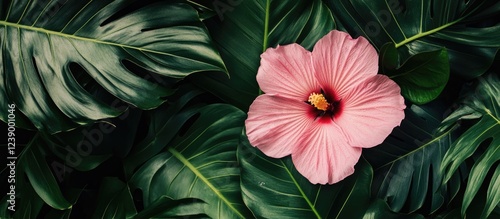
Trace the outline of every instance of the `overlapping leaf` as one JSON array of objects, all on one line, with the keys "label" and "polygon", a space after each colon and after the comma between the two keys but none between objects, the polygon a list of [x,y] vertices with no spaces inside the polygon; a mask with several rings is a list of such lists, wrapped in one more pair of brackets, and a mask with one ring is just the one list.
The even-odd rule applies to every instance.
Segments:
[{"label": "overlapping leaf", "polygon": [[146,209],[151,203],[163,196],[167,196],[174,199],[195,198],[203,200],[206,204],[204,209],[207,215],[213,218],[249,218],[251,214],[242,201],[240,187],[240,175],[236,159],[236,150],[241,132],[245,114],[236,108],[229,105],[215,104],[200,108],[197,112],[198,117],[186,132],[177,137],[171,142],[164,142],[169,145],[168,150],[152,158],[135,173],[130,182],[133,186],[142,190]]},{"label": "overlapping leaf", "polygon": [[361,218],[369,203],[370,195],[370,188],[372,176],[372,169],[365,161],[361,161],[356,167],[356,171],[354,174],[343,181],[333,185],[313,185],[295,169],[294,165],[289,157],[278,159],[268,157],[257,149],[251,146],[244,135],[238,148],[238,159],[242,167],[241,184],[244,201],[257,218]]},{"label": "overlapping leaf", "polygon": [[395,47],[394,43],[387,43],[382,46],[380,53],[380,71],[384,74],[388,76],[401,86],[401,94],[410,101],[417,104],[425,104],[435,99],[443,90],[448,81],[449,75],[449,64],[447,52],[445,49],[417,54],[411,57],[400,66],[399,61],[399,55]]},{"label": "overlapping leaf", "polygon": [[50,169],[50,168],[45,159],[45,155],[42,149],[44,142],[36,135],[22,153],[20,154],[18,164],[19,170],[25,173],[33,189],[44,202],[53,208],[62,210],[71,208],[72,204],[68,202],[63,195],[55,178]]},{"label": "overlapping leaf", "polygon": [[425,218],[422,215],[414,214],[407,215],[403,214],[399,214],[392,211],[390,209],[386,202],[382,200],[378,199],[376,199],[376,200],[372,202],[366,211],[364,217],[363,215],[363,219],[416,219],[421,219]]},{"label": "overlapping leaf", "polygon": [[456,195],[461,183],[460,178],[458,174],[453,175],[452,181],[447,185],[441,187],[441,181],[443,174],[438,170],[444,156],[454,138],[453,129],[443,133],[438,133],[437,131],[441,123],[444,111],[444,106],[437,103],[421,106],[413,105],[405,110],[405,117],[400,127],[396,127],[389,137],[379,146],[364,151],[365,156],[375,168],[375,173],[373,190],[377,197],[387,201],[392,210],[398,212],[412,212],[420,209],[430,214],[438,209]]},{"label": "overlapping leaf", "polygon": [[[335,27],[331,13],[325,5],[319,0],[280,1],[276,0],[266,0],[262,1],[232,1],[234,5],[226,5],[225,9],[221,7],[221,2],[216,1],[220,4],[214,4],[219,15],[206,22],[230,74],[230,78],[223,74],[199,75],[194,75],[193,82],[218,96],[227,102],[236,106],[245,111],[259,93],[259,88],[255,78],[260,61],[260,54],[267,48],[296,42],[309,49],[323,36]],[[222,17],[222,21],[217,20]]]},{"label": "overlapping leaf", "polygon": [[494,21],[494,16],[500,12],[500,2],[493,0],[452,1],[388,0],[373,1],[369,0],[354,1],[344,0],[325,0],[332,10],[334,16],[346,30],[355,35],[362,35],[368,38],[378,49],[387,42],[393,42],[399,50],[404,58],[423,52],[440,50],[443,46],[447,48],[448,53],[451,64],[452,71],[468,78],[472,78],[482,74],[491,66],[500,45],[500,37],[499,24]]},{"label": "overlapping leaf", "polygon": [[[92,121],[116,116],[122,111],[92,96],[80,82],[79,78],[94,80],[104,89],[119,99],[144,109],[151,109],[165,102],[163,98],[172,91],[138,76],[148,71],[172,78],[182,78],[191,73],[201,71],[226,71],[223,64],[195,10],[187,4],[179,1],[148,3],[131,0],[121,0],[81,1],[75,0],[61,1],[23,0],[21,1],[3,1],[0,10],[0,57],[0,105],[15,103],[19,111],[26,116],[37,129],[53,133],[70,129],[80,124],[85,124]],[[6,121],[8,116],[3,110],[0,119]],[[23,116],[19,116],[19,125],[28,126],[27,122],[20,123]],[[83,74],[78,74],[78,69],[84,69]]]},{"label": "overlapping leaf", "polygon": [[178,217],[189,218],[194,217],[196,218],[207,217],[204,212],[204,204],[202,200],[196,199],[188,198],[176,200],[163,196],[158,199],[152,203],[145,209],[133,217],[135,219],[163,218],[173,218]]},{"label": "overlapping leaf", "polygon": [[[479,153],[480,156],[472,168],[469,177],[462,205],[461,212],[463,216],[482,185],[488,172],[497,169],[493,175],[497,178],[492,178],[490,184],[498,181],[498,161],[500,160],[500,80],[497,75],[493,74],[480,79],[475,90],[467,94],[466,98],[462,100],[462,105],[443,122],[443,129],[447,128],[461,120],[472,119],[480,119],[476,123],[461,135],[452,145],[449,151],[447,152],[441,165],[441,170],[445,175],[445,180],[448,181],[463,162],[475,153]],[[489,186],[487,201],[482,215],[485,217],[490,214],[494,207],[498,205],[500,201],[500,190],[496,189],[496,185]],[[486,148],[483,152],[478,152],[478,147],[483,144]]]},{"label": "overlapping leaf", "polygon": [[200,96],[201,92],[191,86],[183,86],[177,91],[183,95],[178,99],[149,112],[145,112],[145,116],[147,118],[148,127],[146,137],[136,144],[132,149],[130,153],[124,160],[124,164],[125,174],[130,177],[136,169],[145,162],[160,152],[166,147],[165,142],[169,142],[176,137],[178,133],[183,126],[191,117],[197,113],[197,110],[190,108],[189,103],[194,101],[195,97]]},{"label": "overlapping leaf", "polygon": [[92,218],[129,218],[137,213],[134,204],[130,190],[128,186],[117,178],[104,178],[100,186],[97,208],[93,214]]}]

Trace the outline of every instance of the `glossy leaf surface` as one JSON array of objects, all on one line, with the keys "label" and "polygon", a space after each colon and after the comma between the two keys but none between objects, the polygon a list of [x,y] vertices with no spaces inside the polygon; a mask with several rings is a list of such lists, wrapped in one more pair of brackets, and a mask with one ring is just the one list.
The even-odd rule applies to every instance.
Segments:
[{"label": "glossy leaf surface", "polygon": [[250,212],[243,203],[239,184],[240,172],[236,162],[236,150],[238,143],[238,139],[243,127],[244,113],[232,106],[220,104],[214,104],[199,109],[197,118],[187,131],[170,142],[167,151],[159,154],[151,159],[138,170],[131,180],[132,185],[142,190],[144,198],[144,204],[146,208],[157,199],[163,196],[167,196],[174,199],[193,198],[203,200],[206,204],[204,209],[207,215],[213,218],[246,218],[250,216]]},{"label": "glossy leaf surface", "polygon": [[441,180],[444,176],[439,170],[445,153],[449,149],[452,142],[456,137],[453,133],[454,128],[442,133],[437,132],[442,120],[442,116],[445,110],[443,105],[438,103],[420,106],[414,105],[405,110],[405,118],[402,122],[401,126],[396,128],[381,145],[364,151],[365,157],[374,166],[375,172],[373,190],[377,197],[386,201],[394,212],[413,212],[422,208],[428,213],[432,213],[448,202],[456,195],[461,183],[459,175],[455,174],[448,185],[441,185]]},{"label": "glossy leaf surface", "polygon": [[424,52],[410,57],[399,67],[399,55],[393,43],[388,43],[381,47],[380,56],[380,71],[388,76],[396,82],[401,88],[401,94],[407,99],[416,104],[425,104],[435,99],[443,90],[448,81],[450,70],[447,51],[444,49],[428,52]]},{"label": "glossy leaf surface", "polygon": [[[468,158],[478,151],[479,146],[484,144],[486,148],[484,152],[480,152],[480,156],[472,168],[469,177],[462,205],[461,213],[465,216],[465,212],[480,188],[483,184],[486,176],[489,171],[495,169],[500,158],[500,81],[497,75],[492,74],[480,79],[475,89],[467,94],[467,97],[461,101],[462,105],[445,120],[443,126],[447,127],[456,123],[460,120],[479,119],[476,123],[461,135],[452,145],[450,149],[445,156],[441,168],[445,175],[445,180],[448,181],[461,164]],[[495,190],[493,185],[488,192],[488,200],[484,206],[491,213],[491,209],[499,203],[500,199],[492,197],[499,197],[500,190]],[[499,179],[492,179],[493,182]],[[483,214],[488,215],[485,211]]]},{"label": "glossy leaf surface", "polygon": [[500,10],[500,2],[493,0],[449,1],[391,0],[372,1],[368,0],[355,1],[343,0],[328,0],[326,1],[338,23],[342,24],[343,28],[352,34],[365,36],[378,48],[388,42],[394,43],[404,58],[424,52],[435,51],[446,47],[452,71],[466,78],[473,78],[485,73],[492,64],[500,43],[500,32],[498,23],[490,22]]},{"label": "glossy leaf surface", "polygon": [[213,18],[206,22],[212,36],[218,48],[230,74],[229,79],[225,74],[196,75],[192,78],[194,83],[213,93],[228,103],[232,104],[245,111],[259,94],[259,87],[255,79],[260,61],[260,54],[268,48],[286,44],[298,43],[310,50],[318,40],[335,27],[331,13],[325,5],[319,0],[280,1],[276,0],[265,0],[263,1],[232,1],[235,5],[229,5],[223,10],[220,5],[214,4],[220,16]]},{"label": "glossy leaf surface", "polygon": [[[17,107],[33,124],[37,129],[53,133],[70,129],[81,124],[86,124],[96,120],[118,116],[122,111],[94,97],[87,90],[83,81],[94,80],[104,89],[117,98],[143,109],[152,109],[164,102],[163,98],[173,91],[139,76],[148,71],[171,78],[182,78],[194,72],[205,71],[226,71],[223,64],[195,10],[187,4],[178,1],[143,4],[131,0],[73,1],[3,1],[0,16],[1,61],[0,66],[0,104],[5,105],[15,103]],[[3,110],[0,119],[6,121],[8,116]]]},{"label": "glossy leaf surface", "polygon": [[356,167],[356,172],[343,181],[333,185],[313,185],[297,171],[289,156],[284,158],[279,159],[269,158],[257,149],[251,146],[245,136],[243,136],[238,149],[238,159],[242,166],[241,183],[243,198],[246,204],[257,218],[358,218],[362,216],[364,212],[358,210],[368,206],[369,201],[371,180],[372,176],[372,169],[365,161],[361,161]]}]

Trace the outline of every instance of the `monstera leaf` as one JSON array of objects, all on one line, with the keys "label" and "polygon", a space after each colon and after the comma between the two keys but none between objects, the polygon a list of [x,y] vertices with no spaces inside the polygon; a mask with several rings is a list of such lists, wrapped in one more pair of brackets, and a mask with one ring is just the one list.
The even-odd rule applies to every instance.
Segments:
[{"label": "monstera leaf", "polygon": [[484,73],[491,65],[500,45],[500,24],[493,22],[500,9],[500,2],[493,0],[447,1],[395,0],[382,0],[378,1],[364,0],[359,1],[339,0],[326,0],[338,24],[343,24],[343,28],[352,34],[365,36],[378,48],[388,42],[393,42],[398,50],[405,58],[422,52],[433,51],[446,47],[451,65],[451,70],[467,78],[473,78]]},{"label": "monstera leaf", "polygon": [[[130,0],[119,0],[85,1],[71,0],[65,1],[21,0],[19,1],[3,1],[0,10],[0,39],[1,43],[0,56],[0,104],[5,106],[14,102],[21,113],[19,120],[25,115],[37,129],[51,133],[63,131],[92,121],[116,116],[123,111],[94,97],[86,90],[84,81],[95,80],[98,85],[118,99],[144,109],[155,108],[166,100],[162,99],[172,91],[138,75],[153,71],[158,79],[160,75],[172,78],[182,78],[194,72],[205,71],[226,71],[223,64],[195,10],[187,4],[179,1],[148,3]],[[1,112],[0,120],[7,121],[6,111]],[[30,126],[19,121],[18,125]]]},{"label": "monstera leaf", "polygon": [[205,201],[204,210],[207,215],[213,218],[249,218],[252,214],[245,206],[241,197],[240,182],[240,172],[237,164],[236,153],[238,142],[243,126],[244,113],[233,106],[222,104],[213,104],[198,109],[187,129],[183,129],[171,142],[164,142],[168,147],[165,152],[161,153],[150,159],[135,173],[130,182],[133,187],[142,190],[145,209],[164,195],[173,199],[194,198]]},{"label": "monstera leaf", "polygon": [[259,87],[255,79],[260,60],[260,54],[269,47],[297,42],[310,50],[319,39],[335,27],[331,13],[327,7],[319,0],[280,1],[276,0],[264,0],[262,1],[231,1],[234,5],[221,6],[223,1],[214,1],[215,10],[219,15],[206,22],[230,74],[230,78],[223,74],[199,75],[193,75],[192,80],[193,82],[216,95],[227,102],[236,106],[245,111],[259,93]]},{"label": "monstera leaf", "polygon": [[442,134],[438,132],[445,109],[444,105],[438,102],[422,106],[413,105],[405,110],[405,117],[400,127],[396,127],[389,137],[379,146],[364,151],[365,157],[374,166],[375,172],[373,187],[377,197],[387,201],[392,210],[398,212],[413,212],[421,209],[429,214],[435,212],[444,204],[449,202],[457,193],[461,183],[460,174],[454,174],[450,182],[446,186],[441,186],[441,180],[443,176],[439,169],[445,153],[450,148],[451,142],[456,137],[454,133],[456,128],[451,128]]},{"label": "monstera leaf", "polygon": [[[444,130],[461,120],[480,119],[471,127],[466,131],[455,141],[447,152],[441,165],[441,170],[445,175],[445,182],[449,180],[455,172],[464,161],[475,153],[479,156],[471,170],[462,204],[461,213],[463,217],[468,207],[484,182],[487,174],[495,169],[488,189],[485,207],[481,218],[487,217],[500,202],[500,190],[498,190],[498,184],[500,173],[498,161],[500,161],[500,80],[497,75],[492,74],[488,76],[480,79],[476,89],[466,95],[462,103],[461,107],[444,120],[443,125]],[[483,151],[478,148],[482,145],[487,148]]]}]

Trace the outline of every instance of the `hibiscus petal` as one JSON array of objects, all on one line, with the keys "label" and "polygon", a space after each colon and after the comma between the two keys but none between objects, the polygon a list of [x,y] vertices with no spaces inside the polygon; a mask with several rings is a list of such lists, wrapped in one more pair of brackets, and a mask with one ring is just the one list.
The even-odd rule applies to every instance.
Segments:
[{"label": "hibiscus petal", "polygon": [[353,173],[355,164],[357,163],[362,152],[362,149],[349,146],[339,127],[333,123],[325,124],[319,123],[315,123],[311,130],[304,136],[300,146],[292,154],[292,159],[295,166],[299,173],[306,177],[312,184],[332,184],[338,182]]},{"label": "hibiscus petal", "polygon": [[314,75],[313,71],[311,53],[298,44],[289,44],[291,45],[279,46],[276,49],[272,48],[268,48],[261,56],[261,64],[257,74],[257,81],[262,91],[268,94],[279,94],[282,96],[300,101],[305,101],[311,92],[318,91],[320,87]]},{"label": "hibiscus petal", "polygon": [[369,77],[376,75],[378,71],[378,56],[376,51],[372,45],[363,37],[352,39],[350,35],[344,32],[334,30],[319,40],[314,47],[312,54],[314,67],[317,79],[324,90],[335,95],[335,98],[341,99],[350,88],[355,86]]},{"label": "hibiscus petal", "polygon": [[305,131],[309,129],[315,120],[308,115],[307,111],[311,106],[301,101],[295,101],[278,96],[265,94],[256,98],[250,107],[246,121],[245,120],[246,131],[250,144],[258,148],[269,157],[280,158],[291,154],[293,150],[298,144]]},{"label": "hibiscus petal", "polygon": [[399,86],[385,75],[376,75],[360,84],[349,92],[343,99],[343,108],[340,115],[336,117],[335,122],[341,127],[347,138],[350,145],[357,147],[362,147],[367,148],[375,146],[383,142],[386,137],[391,133],[394,127],[399,126],[403,118],[405,117],[404,112],[405,107],[404,99],[401,95]]}]

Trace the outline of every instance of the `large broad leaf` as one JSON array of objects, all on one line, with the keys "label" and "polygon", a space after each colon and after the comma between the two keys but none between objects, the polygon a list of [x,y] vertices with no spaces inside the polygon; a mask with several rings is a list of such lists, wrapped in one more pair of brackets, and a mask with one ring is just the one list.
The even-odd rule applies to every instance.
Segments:
[{"label": "large broad leaf", "polygon": [[[455,141],[447,152],[441,165],[441,170],[445,175],[445,182],[449,180],[462,163],[476,152],[480,154],[480,156],[472,168],[469,177],[462,205],[461,213],[465,216],[465,212],[482,185],[488,172],[497,169],[493,175],[497,178],[491,178],[492,182],[498,181],[498,161],[500,160],[500,80],[497,75],[492,74],[488,76],[480,79],[476,89],[466,95],[462,102],[462,106],[443,121],[443,129],[453,125],[461,120],[476,119],[480,119],[471,127],[466,131]],[[496,189],[499,186],[489,186],[487,201],[483,212],[483,216],[487,216],[500,201],[500,190]],[[484,151],[478,150],[481,144],[486,148]]]},{"label": "large broad leaf", "polygon": [[[52,133],[70,129],[78,125],[105,118],[117,116],[122,110],[95,98],[84,88],[80,78],[94,80],[105,90],[119,99],[144,109],[151,109],[164,102],[163,97],[172,92],[168,89],[139,76],[148,71],[172,78],[182,78],[191,73],[201,71],[226,71],[223,64],[195,10],[187,4],[179,1],[159,2],[148,4],[134,0],[66,1],[18,0],[20,1],[3,1],[0,10],[0,57],[0,105],[15,103],[20,111],[30,120],[37,129]],[[0,120],[7,121],[6,111],[1,112]]]},{"label": "large broad leaf", "polygon": [[238,149],[238,159],[242,167],[241,184],[243,198],[246,204],[251,210],[257,218],[361,218],[364,212],[363,210],[368,207],[370,196],[370,188],[372,176],[372,170],[369,164],[362,160],[356,167],[356,172],[343,181],[333,185],[313,185],[297,171],[289,156],[281,159],[276,159],[268,157],[261,152],[256,148],[252,147],[245,136],[243,136]]},{"label": "large broad leaf", "polygon": [[483,74],[491,65],[500,45],[499,23],[491,22],[500,10],[500,2],[492,0],[448,1],[414,0],[382,0],[378,1],[364,0],[357,1],[341,0],[325,0],[332,10],[335,20],[343,25],[344,29],[355,35],[362,35],[366,37],[378,48],[388,42],[393,42],[405,58],[426,51],[434,51],[446,46],[451,64],[452,72],[456,72],[464,77],[471,78]]},{"label": "large broad leaf", "polygon": [[170,142],[163,142],[169,146],[166,152],[161,153],[151,159],[140,168],[130,180],[130,184],[142,190],[144,199],[145,209],[159,198],[166,196],[176,199],[195,198],[203,200],[206,204],[204,208],[207,215],[213,218],[247,218],[252,215],[242,201],[240,187],[240,171],[237,164],[236,153],[239,137],[242,131],[245,114],[236,108],[229,105],[213,104],[199,109],[195,116],[195,120],[191,126]]},{"label": "large broad leaf", "polygon": [[[16,169],[15,188],[15,201],[14,206],[10,205],[9,201],[2,199],[7,204],[4,209],[13,216],[1,217],[4,218],[11,218],[18,219],[31,218],[35,218],[39,213],[44,205],[44,201],[40,197],[35,191],[33,186],[31,186],[26,177],[19,177],[22,169],[25,164],[21,163],[17,163]],[[5,197],[6,199],[10,199],[10,195],[6,194]],[[7,166],[6,170],[9,172],[11,166]],[[8,211],[7,206],[10,206],[9,210]],[[19,158],[22,158],[22,153]],[[8,184],[2,184],[5,185],[10,185]],[[17,160],[20,161],[21,159]],[[11,193],[11,191],[8,192]]]},{"label": "large broad leaf", "polygon": [[447,52],[444,48],[436,51],[425,52],[412,56],[401,65],[403,66],[399,66],[399,55],[395,47],[394,43],[387,43],[382,46],[380,53],[380,71],[388,76],[401,86],[401,92],[404,97],[414,103],[419,104],[423,104],[434,100],[443,90],[448,81],[450,68],[448,59]]},{"label": "large broad leaf", "polygon": [[45,153],[43,149],[44,140],[40,140],[40,135],[36,135],[26,147],[19,156],[18,165],[20,172],[25,173],[33,189],[44,202],[53,208],[60,210],[68,209],[72,207],[72,204],[68,202],[63,195],[55,178],[50,169],[50,168],[45,159]]},{"label": "large broad leaf", "polygon": [[198,199],[188,198],[177,200],[164,196],[158,199],[146,208],[133,217],[135,219],[147,219],[155,217],[160,218],[171,218],[180,217],[187,218],[196,217],[196,218],[203,217],[207,217],[204,213],[204,206],[202,201]]},{"label": "large broad leaf", "polygon": [[445,153],[451,145],[451,141],[455,138],[454,129],[450,129],[443,133],[436,132],[440,126],[445,109],[443,105],[438,102],[422,106],[413,105],[405,110],[405,117],[400,127],[396,127],[393,131],[381,145],[364,151],[365,158],[374,166],[375,172],[373,190],[377,197],[386,201],[392,210],[398,212],[413,212],[419,210],[431,214],[450,201],[457,193],[461,183],[460,177],[457,172],[446,186],[441,186],[441,180],[443,176],[439,169]]},{"label": "large broad leaf", "polygon": [[222,9],[220,3],[215,5],[215,9],[223,20],[219,21],[217,16],[206,22],[230,74],[230,78],[223,74],[199,75],[193,75],[193,82],[221,98],[227,102],[236,106],[245,111],[259,93],[259,87],[255,79],[260,61],[260,54],[269,47],[297,42],[306,48],[311,49],[315,43],[319,39],[335,27],[331,13],[325,5],[319,0],[280,1],[276,0],[264,0],[260,1],[230,1],[239,3]]},{"label": "large broad leaf", "polygon": [[142,113],[147,120],[147,133],[145,137],[133,147],[129,155],[125,158],[124,163],[125,174],[130,177],[136,169],[145,162],[160,152],[166,147],[165,142],[169,142],[176,137],[178,133],[186,122],[194,115],[198,112],[190,107],[189,103],[194,101],[195,97],[200,95],[201,91],[195,89],[191,86],[179,88],[178,92],[183,94],[178,99],[165,104],[154,110]]}]

